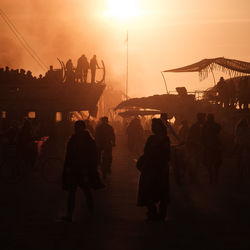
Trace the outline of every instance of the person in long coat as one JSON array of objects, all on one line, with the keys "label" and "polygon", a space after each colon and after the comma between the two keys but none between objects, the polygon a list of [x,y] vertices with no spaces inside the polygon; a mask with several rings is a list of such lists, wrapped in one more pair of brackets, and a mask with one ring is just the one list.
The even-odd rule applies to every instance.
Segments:
[{"label": "person in long coat", "polygon": [[105,186],[100,182],[99,176],[97,170],[97,151],[96,144],[94,140],[86,129],[85,121],[80,120],[75,123],[75,133],[71,137],[67,145],[66,154],[64,165],[63,176],[63,189],[69,192],[68,199],[68,204],[67,215],[61,219],[68,221],[72,221],[72,217],[75,205],[75,197],[77,188],[80,187],[83,191],[86,197],[87,204],[89,212],[93,214],[94,208],[94,204],[91,189],[99,189]]},{"label": "person in long coat", "polygon": [[[141,173],[139,184],[138,197],[138,206],[147,206],[147,220],[164,220],[167,214],[167,207],[169,200],[169,171],[170,149],[170,143],[166,128],[161,119],[154,118],[152,121],[152,130],[153,134],[148,138],[144,150],[144,154],[138,159],[137,166]],[[159,207],[156,206],[159,202]]]}]

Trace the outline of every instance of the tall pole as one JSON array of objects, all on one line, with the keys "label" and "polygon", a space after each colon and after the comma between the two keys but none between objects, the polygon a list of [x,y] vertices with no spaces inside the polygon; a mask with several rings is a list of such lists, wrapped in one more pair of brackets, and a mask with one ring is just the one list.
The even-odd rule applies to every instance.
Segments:
[{"label": "tall pole", "polygon": [[126,45],[126,101],[128,98],[128,31],[127,29],[126,43],[127,47]]}]

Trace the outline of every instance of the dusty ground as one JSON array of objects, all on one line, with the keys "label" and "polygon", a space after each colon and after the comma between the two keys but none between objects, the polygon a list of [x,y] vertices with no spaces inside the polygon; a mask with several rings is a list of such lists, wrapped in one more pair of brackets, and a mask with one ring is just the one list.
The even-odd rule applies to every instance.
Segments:
[{"label": "dusty ground", "polygon": [[4,250],[11,249],[56,249],[60,250],[67,249],[75,250],[80,249],[173,249],[250,249],[250,179],[237,179],[235,165],[232,160],[225,160],[221,175],[222,179],[220,184],[212,186],[208,184],[208,177],[206,171],[201,171],[199,185],[185,185],[179,188],[175,183],[171,174],[171,202],[166,223],[145,223],[145,209],[136,207],[137,186],[139,174],[135,167],[134,158],[126,149],[123,143],[119,143],[114,152],[113,172],[106,189],[94,192],[96,203],[96,213],[93,218],[87,212],[84,198],[80,190],[77,195],[77,205],[73,223],[63,223],[56,220],[64,214],[67,194],[62,191],[60,185],[46,183],[41,177],[39,171],[27,176],[19,183],[10,185],[0,181],[0,206],[1,210],[0,217],[0,249]]}]

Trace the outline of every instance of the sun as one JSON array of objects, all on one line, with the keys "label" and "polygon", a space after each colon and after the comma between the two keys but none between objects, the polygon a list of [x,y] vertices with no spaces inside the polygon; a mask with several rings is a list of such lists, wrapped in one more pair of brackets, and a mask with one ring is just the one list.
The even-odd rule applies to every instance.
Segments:
[{"label": "sun", "polygon": [[138,16],[140,13],[136,3],[136,0],[107,0],[107,9],[105,13],[106,16],[109,17],[119,19],[130,19],[130,18]]}]

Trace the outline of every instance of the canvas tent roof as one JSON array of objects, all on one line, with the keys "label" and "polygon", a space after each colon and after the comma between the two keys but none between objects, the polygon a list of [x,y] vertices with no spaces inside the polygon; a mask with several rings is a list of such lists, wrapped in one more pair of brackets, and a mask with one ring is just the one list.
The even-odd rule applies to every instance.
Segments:
[{"label": "canvas tent roof", "polygon": [[205,59],[204,59],[200,61],[193,64],[182,67],[163,71],[164,72],[199,72],[201,77],[202,78],[208,77],[207,76],[209,72],[209,71],[213,71],[214,69],[218,69],[229,73],[234,75],[235,76],[239,75],[250,74],[250,63],[233,59],[229,59],[222,57],[217,57],[219,58]]},{"label": "canvas tent roof", "polygon": [[144,116],[148,115],[150,116],[154,115],[161,114],[161,111],[157,110],[142,110],[136,109],[138,110],[130,110],[122,112],[120,112],[117,114],[123,117],[124,117],[139,116],[137,115]]}]

